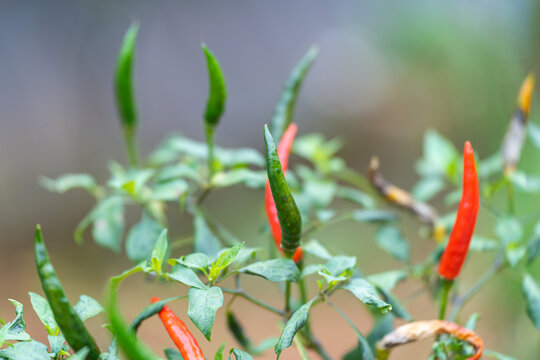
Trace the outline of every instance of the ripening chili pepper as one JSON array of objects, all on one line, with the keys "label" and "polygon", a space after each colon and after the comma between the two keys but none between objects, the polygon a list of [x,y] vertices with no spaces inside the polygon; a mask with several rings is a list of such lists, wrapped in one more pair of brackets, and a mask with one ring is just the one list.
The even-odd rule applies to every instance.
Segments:
[{"label": "ripening chili pepper", "polygon": [[267,171],[268,179],[271,192],[274,201],[281,232],[281,241],[280,246],[286,256],[292,257],[300,246],[302,222],[301,216],[295,201],[286,182],[280,159],[278,155],[275,142],[267,126],[265,124],[265,139],[266,149]]},{"label": "ripening chili pepper", "polygon": [[535,77],[533,73],[530,73],[525,79],[519,91],[516,107],[513,113],[508,130],[504,138],[502,150],[505,174],[509,174],[515,171],[520,158],[523,144],[526,136],[527,128],[527,123],[530,111],[531,99],[535,84]]},{"label": "ripening chili pepper", "polygon": [[460,340],[470,343],[475,349],[475,354],[466,360],[479,360],[482,354],[484,345],[482,338],[473,331],[469,329],[460,326],[450,321],[436,320],[429,320],[427,321],[416,321],[401,326],[384,336],[376,345],[377,351],[377,359],[386,359],[390,350],[394,347],[416,341],[423,340],[429,337],[441,334],[450,334]]},{"label": "ripening chili pepper", "polygon": [[459,205],[456,220],[452,229],[447,246],[441,258],[439,266],[439,272],[440,276],[447,280],[453,280],[458,276],[466,258],[469,246],[473,233],[479,208],[479,187],[473,148],[468,140],[464,145],[463,166],[463,185],[462,196]]},{"label": "ripening chili pepper", "polygon": [[35,231],[35,241],[34,245],[36,265],[41,284],[57,323],[68,344],[75,352],[85,347],[89,349],[88,358],[92,360],[98,359],[100,355],[100,351],[96,345],[95,341],[86,328],[83,322],[72,306],[67,298],[60,282],[50,261],[50,259],[42,237],[41,227],[38,225]]},{"label": "ripening chili pepper", "polygon": [[[267,180],[265,195],[265,207],[269,224],[276,246],[282,253],[281,244],[281,228],[275,204],[269,182]],[[297,125],[293,123],[288,126],[288,127],[281,139],[277,148],[277,152],[282,168],[284,175],[287,172],[289,156],[297,130]],[[300,247],[294,252],[293,260],[298,263],[302,260],[303,256],[302,250]]]},{"label": "ripening chili pepper", "polygon": [[[159,316],[169,335],[181,353],[184,360],[205,360],[202,351],[193,335],[182,320],[176,316],[172,310],[166,305],[165,305],[159,313]],[[154,303],[160,301],[160,299],[154,296],[151,301]]]}]

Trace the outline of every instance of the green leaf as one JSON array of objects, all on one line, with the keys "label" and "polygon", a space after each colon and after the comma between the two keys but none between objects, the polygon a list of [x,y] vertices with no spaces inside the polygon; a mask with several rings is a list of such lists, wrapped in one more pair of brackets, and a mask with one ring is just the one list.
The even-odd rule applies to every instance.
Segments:
[{"label": "green leaf", "polygon": [[302,248],[304,252],[318,257],[322,259],[329,260],[332,256],[324,246],[320,244],[317,240],[312,240],[307,243],[302,245]]},{"label": "green leaf", "polygon": [[489,157],[481,160],[479,164],[479,168],[478,172],[480,178],[487,178],[492,175],[496,174],[501,173],[504,166],[503,162],[503,158],[501,152],[499,151]]},{"label": "green leaf", "polygon": [[394,226],[384,226],[379,229],[376,234],[376,240],[379,247],[386,251],[392,256],[397,259],[403,261],[409,261],[409,244],[402,235],[400,229]]},{"label": "green leaf", "polygon": [[206,268],[210,265],[210,259],[206,254],[200,253],[193,253],[182,257],[178,259],[171,260],[168,262],[181,264],[189,268],[196,269],[206,272]]},{"label": "green leaf", "polygon": [[130,130],[134,130],[137,125],[137,114],[134,96],[134,87],[132,83],[132,71],[136,40],[139,28],[139,24],[135,22],[130,25],[125,35],[119,55],[116,69],[115,86],[117,103],[123,127]]},{"label": "green leaf", "polygon": [[49,191],[53,192],[62,193],[66,192],[72,189],[80,188],[88,191],[94,195],[98,187],[94,179],[91,175],[87,174],[81,174],[75,173],[73,174],[66,174],[62,175],[56,179],[52,179],[45,177],[40,177],[39,181],[41,185]]},{"label": "green leaf", "polygon": [[522,238],[523,234],[523,230],[520,222],[516,218],[508,217],[499,219],[496,225],[495,231],[500,240],[505,244],[510,244],[518,241]]},{"label": "green leaf", "polygon": [[374,286],[364,279],[354,278],[342,288],[349,291],[361,301],[367,305],[371,305],[378,309],[382,313],[386,313],[392,309],[391,305],[382,300],[379,296]]},{"label": "green leaf", "polygon": [[493,250],[497,249],[497,242],[496,240],[474,235],[471,241],[469,248],[470,251],[485,252],[493,251]]},{"label": "green leaf", "polygon": [[422,178],[413,188],[411,192],[413,197],[418,200],[425,202],[430,200],[441,191],[444,189],[445,185],[444,178],[431,176],[430,177]]},{"label": "green leaf", "polygon": [[78,225],[74,233],[74,237],[77,243],[82,243],[83,239],[83,233],[90,224],[94,223],[93,230],[92,229],[94,240],[99,244],[115,251],[119,251],[124,224],[123,213],[123,201],[120,197],[114,196],[105,199],[97,203],[95,207],[91,211]]},{"label": "green leaf", "polygon": [[130,230],[127,236],[126,243],[126,253],[129,259],[136,263],[146,260],[151,256],[156,242],[163,229],[161,225],[146,215],[144,213],[141,221],[134,225]]},{"label": "green leaf", "polygon": [[41,321],[45,326],[49,335],[53,335],[59,332],[58,326],[55,320],[54,315],[50,306],[47,300],[43,297],[33,292],[29,292],[30,299],[34,310],[38,316]]},{"label": "green leaf", "polygon": [[[421,175],[441,174],[449,178],[453,178],[458,168],[459,154],[453,144],[434,130],[428,130],[425,135],[424,139],[422,165],[420,169]],[[429,169],[430,170],[426,173],[425,169]]]},{"label": "green leaf", "polygon": [[0,358],[7,360],[50,360],[47,346],[43,344],[33,340],[31,341],[27,341],[15,343],[5,349],[0,350]]},{"label": "green leaf", "polygon": [[401,318],[408,321],[412,321],[412,317],[405,307],[394,294],[393,295],[390,291],[380,287],[377,288],[384,297],[386,302],[389,303],[392,309],[392,314],[397,317]]},{"label": "green leaf", "polygon": [[221,288],[217,287],[212,287],[205,289],[200,289],[192,287],[188,293],[189,308],[187,314],[192,321],[208,340],[211,341],[211,333],[214,322],[216,312],[223,304],[223,294]]},{"label": "green leaf", "polygon": [[84,321],[99,314],[105,310],[96,300],[89,296],[85,295],[81,295],[77,303],[75,304],[74,309],[81,319],[83,321]]},{"label": "green leaf", "polygon": [[358,359],[367,360],[375,360],[373,353],[365,337],[361,334],[357,332],[358,342],[358,346],[351,351],[346,354],[343,358],[343,360],[360,360]]},{"label": "green leaf", "polygon": [[309,47],[309,49],[292,71],[285,85],[274,111],[271,122],[272,135],[278,143],[283,133],[292,121],[294,109],[302,83],[318,54],[318,50],[316,46]]},{"label": "green leaf", "polygon": [[536,193],[540,192],[540,177],[527,174],[518,170],[511,173],[510,177],[510,181],[515,185],[517,189],[527,193]]},{"label": "green leaf", "polygon": [[254,188],[263,188],[266,182],[266,172],[262,171],[255,171],[248,169],[234,169],[230,171],[218,173],[212,179],[212,183],[215,187],[220,188],[228,187],[239,184],[243,184],[249,187]]},{"label": "green leaf", "polygon": [[164,352],[167,359],[168,360],[184,360],[180,352],[171,348],[167,348]]},{"label": "green leaf", "polygon": [[209,94],[206,106],[204,117],[206,125],[210,127],[215,127],[219,122],[219,120],[225,109],[227,94],[225,79],[219,63],[216,57],[208,48],[205,44],[202,44],[202,48],[206,58],[209,78]]},{"label": "green leaf", "polygon": [[389,271],[368,276],[367,279],[370,282],[375,284],[379,287],[388,291],[392,290],[399,282],[407,278],[407,274],[405,271],[397,270]]},{"label": "green leaf", "polygon": [[157,239],[153,248],[151,258],[151,265],[153,270],[158,274],[162,274],[162,265],[165,260],[166,255],[168,247],[167,234],[167,229],[164,229],[160,234]]},{"label": "green leaf", "polygon": [[194,219],[194,230],[195,234],[194,245],[194,252],[203,253],[211,257],[213,257],[217,255],[221,249],[221,244],[218,239],[209,228],[203,215],[201,212],[196,212]]},{"label": "green leaf", "polygon": [[526,311],[534,326],[540,331],[540,288],[533,278],[530,275],[526,274],[523,279],[522,286],[522,290],[525,298],[526,304]]},{"label": "green leaf", "polygon": [[[234,348],[232,350],[231,348],[230,354],[234,354],[236,360],[253,360],[252,356],[245,352],[241,350]],[[230,355],[229,358],[230,360]]]},{"label": "green leaf", "polygon": [[540,252],[540,222],[538,222],[535,226],[533,232],[533,233],[527,244],[527,263],[530,264],[534,261]]},{"label": "green leaf", "polygon": [[226,344],[224,343],[220,345],[220,346],[217,350],[214,357],[214,360],[223,360],[223,352],[225,349]]},{"label": "green leaf", "polygon": [[515,244],[509,244],[506,248],[506,257],[511,267],[515,267],[525,256],[527,250],[525,246],[519,246]]},{"label": "green leaf", "polygon": [[338,276],[344,272],[348,270],[353,270],[356,265],[356,261],[357,261],[356,257],[352,256],[334,256],[329,259],[325,265],[326,269],[333,275]]},{"label": "green leaf", "polygon": [[24,307],[21,303],[13,299],[9,299],[15,308],[15,312],[16,316],[13,321],[4,325],[4,327],[7,327],[7,333],[5,333],[3,340],[10,340],[25,341],[30,340],[30,336],[25,332],[26,325],[24,319],[23,320]]},{"label": "green leaf", "polygon": [[[55,336],[48,335],[49,345],[50,343],[51,352],[57,355],[64,355],[69,350],[69,346],[65,343],[65,339],[63,335],[59,335]],[[83,349],[87,349],[85,346]]]},{"label": "green leaf", "polygon": [[309,316],[309,311],[312,305],[314,300],[310,300],[310,301],[303,305],[297,310],[293,314],[286,324],[275,346],[275,353],[277,354],[277,358],[279,358],[283,350],[290,346],[297,332],[307,324]]},{"label": "green leaf", "polygon": [[173,182],[179,180],[191,180],[197,183],[202,183],[203,179],[200,174],[194,166],[190,164],[180,163],[162,167],[159,171],[156,176],[156,181],[159,183],[166,183]]},{"label": "green leaf", "polygon": [[87,356],[89,353],[89,349],[85,347],[80,350],[75,354],[67,358],[66,360],[85,360]]},{"label": "green leaf", "polygon": [[469,318],[465,326],[466,328],[474,331],[476,327],[476,325],[480,317],[480,314],[478,313],[473,313]]},{"label": "green leaf", "polygon": [[359,222],[367,222],[371,223],[380,222],[388,222],[394,221],[398,218],[393,212],[381,210],[358,210],[352,212],[352,219]]},{"label": "green leaf", "polygon": [[360,205],[367,209],[373,209],[375,206],[375,200],[369,195],[365,193],[354,188],[348,187],[342,187],[344,186],[338,188],[336,195],[344,199],[351,201]]},{"label": "green leaf", "polygon": [[191,287],[197,287],[195,288],[205,289],[206,287],[200,280],[196,274],[188,267],[181,264],[176,264],[173,268],[172,272],[167,274],[170,279],[180,282]]},{"label": "green leaf", "polygon": [[230,248],[223,250],[220,254],[217,260],[212,263],[210,269],[209,280],[212,281],[216,279],[219,275],[221,271],[234,262],[239,253],[243,247],[244,243],[240,243]]},{"label": "green leaf", "polygon": [[310,200],[313,205],[318,208],[325,208],[330,205],[334,198],[338,189],[336,184],[330,181],[315,179],[317,180],[304,181],[304,191],[306,195]]},{"label": "green leaf", "polygon": [[152,189],[152,198],[156,200],[169,201],[175,201],[180,199],[180,197],[188,191],[189,187],[188,183],[184,180],[180,179],[176,179],[178,180],[169,181],[162,183],[155,184]]},{"label": "green leaf", "polygon": [[291,259],[280,258],[253,263],[238,270],[239,272],[259,276],[271,281],[277,282],[282,281],[298,281],[300,274],[297,266]]},{"label": "green leaf", "polygon": [[171,301],[179,299],[183,297],[173,297],[158,301],[147,306],[135,317],[131,324],[131,328],[136,332],[143,321],[151,317],[160,312],[163,308],[165,304]]}]

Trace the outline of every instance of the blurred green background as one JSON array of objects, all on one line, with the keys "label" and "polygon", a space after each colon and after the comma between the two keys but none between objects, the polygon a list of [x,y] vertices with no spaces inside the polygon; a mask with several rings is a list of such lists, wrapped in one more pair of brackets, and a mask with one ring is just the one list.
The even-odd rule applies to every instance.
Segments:
[{"label": "blurred green background", "polygon": [[[470,140],[481,158],[499,149],[511,114],[520,83],[530,69],[540,71],[540,4],[533,0],[496,1],[478,0],[435,1],[431,0],[387,1],[191,1],[7,1],[0,2],[0,115],[0,318],[11,319],[12,308],[6,298],[14,298],[25,304],[29,332],[41,340],[46,336],[30,306],[27,291],[41,291],[33,264],[32,235],[35,223],[42,224],[54,263],[71,299],[85,293],[101,300],[106,278],[129,267],[129,262],[88,241],[81,246],[74,245],[72,231],[94,202],[87,194],[76,191],[61,196],[49,193],[37,184],[38,175],[54,177],[67,172],[92,172],[101,182],[108,178],[107,161],[124,161],[123,141],[115,109],[112,82],[116,58],[123,34],[133,19],[141,21],[135,68],[141,124],[140,143],[145,155],[171,130],[202,140],[201,116],[206,99],[207,77],[200,42],[206,41],[221,61],[229,88],[227,111],[216,134],[219,145],[263,148],[262,126],[268,121],[288,73],[311,44],[319,44],[320,55],[306,80],[294,115],[301,135],[315,131],[345,140],[342,155],[350,166],[363,172],[373,154],[380,156],[385,176],[401,186],[408,189],[415,183],[414,161],[421,155],[423,132],[432,127],[461,147],[465,140]],[[504,272],[464,309],[464,316],[479,311],[482,315],[478,328],[488,348],[522,359],[540,359],[540,334],[525,315],[518,275]],[[252,247],[265,241],[260,229],[263,222],[262,191],[239,189],[211,194],[206,207]],[[400,266],[375,246],[372,228],[348,223],[315,234],[318,240],[358,257],[361,269],[368,274]],[[329,307],[319,306],[312,312],[315,331],[335,356],[344,354],[357,343],[354,335]],[[126,316],[133,316],[155,295],[174,295],[185,288],[152,284],[140,278],[130,280],[121,291]],[[277,320],[248,305],[241,307],[243,324],[259,338],[278,334]],[[369,330],[372,321],[364,307],[347,296],[339,295],[336,300],[363,330]],[[404,216],[414,261],[422,259],[434,246],[419,237],[416,222]],[[465,268],[462,287],[466,289],[493,260],[490,255],[474,255]],[[141,336],[156,349],[172,345],[164,332],[156,331],[156,319],[142,326]],[[434,318],[437,309],[425,295],[407,304],[416,319]],[[197,336],[209,355],[224,341],[235,344],[227,332],[220,312],[212,344]],[[391,359],[415,359],[428,357],[430,341],[396,350]],[[527,142],[520,167],[534,173],[540,173],[540,153]],[[280,291],[275,287],[246,282],[245,288],[274,303]],[[538,198],[520,195],[518,213],[539,209]],[[185,235],[191,232],[190,219],[184,215],[172,223],[174,234]],[[477,234],[493,237],[492,221],[483,214]],[[102,345],[108,344],[108,334],[99,328],[100,318],[89,321]],[[421,285],[405,282],[396,292],[404,298]],[[540,106],[535,93],[530,120],[540,124]],[[539,260],[532,269],[537,281],[540,277]],[[296,359],[295,350],[289,350],[282,358]],[[186,303],[174,303],[177,312],[185,310]]]}]

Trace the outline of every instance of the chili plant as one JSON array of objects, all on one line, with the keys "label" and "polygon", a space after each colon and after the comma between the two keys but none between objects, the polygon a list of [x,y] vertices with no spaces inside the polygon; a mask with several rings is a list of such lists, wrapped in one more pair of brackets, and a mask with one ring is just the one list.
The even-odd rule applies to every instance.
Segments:
[{"label": "chili plant", "polygon": [[[273,351],[277,359],[296,348],[302,359],[309,359],[308,350],[322,359],[335,358],[311,329],[318,324],[309,314],[315,306],[325,306],[344,318],[358,339],[358,345],[345,354],[344,359],[386,359],[395,346],[433,336],[432,359],[477,359],[483,355],[498,359],[511,358],[489,350],[490,345],[474,329],[479,316],[463,319],[460,310],[495,275],[505,270],[521,278],[526,312],[535,327],[540,331],[540,287],[528,270],[540,253],[540,223],[531,225],[531,214],[519,215],[515,203],[515,192],[540,193],[540,178],[518,168],[521,149],[527,133],[540,149],[540,127],[528,122],[535,77],[529,74],[523,85],[501,151],[482,159],[466,141],[463,157],[451,142],[432,129],[425,134],[423,154],[416,167],[420,179],[411,191],[403,189],[381,175],[379,158],[373,158],[366,173],[350,168],[338,154],[342,143],[336,139],[327,140],[318,134],[302,134],[302,128],[293,122],[294,109],[303,81],[317,56],[317,47],[310,48],[291,73],[268,126],[261,126],[260,142],[265,144],[265,155],[252,148],[223,148],[215,145],[214,134],[227,120],[220,121],[225,110],[227,94],[225,76],[215,54],[205,45],[201,46],[208,70],[209,93],[201,124],[207,142],[201,143],[180,135],[170,136],[145,158],[141,157],[137,146],[137,109],[133,70],[138,24],[133,24],[127,32],[118,59],[115,87],[121,126],[125,136],[128,167],[115,162],[110,165],[111,178],[102,186],[89,174],[68,174],[55,179],[41,178],[42,186],[59,194],[75,188],[85,189],[97,202],[74,231],[75,242],[81,243],[88,228],[96,243],[119,254],[123,251],[135,266],[110,280],[103,306],[85,294],[72,306],[50,261],[40,226],[35,229],[36,266],[45,297],[31,291],[30,301],[48,334],[49,345],[38,342],[26,333],[22,304],[14,300],[16,318],[0,326],[0,359],[119,359],[119,348],[128,359],[155,359],[159,358],[136,333],[142,321],[158,315],[177,349],[164,349],[166,359],[204,359],[205,343],[198,344],[191,331],[199,331],[211,342],[215,317],[225,314],[227,325],[239,348],[232,347],[228,355],[243,360]],[[233,234],[224,223],[211,216],[204,203],[212,192],[236,185],[259,189],[267,213],[268,252]],[[345,254],[311,238],[314,233],[327,226],[337,226],[346,221],[362,222],[376,229],[375,243],[402,265],[381,273],[366,274],[350,251]],[[118,303],[118,289],[123,279],[137,274],[150,274],[152,279],[178,285],[178,296],[162,300],[155,298],[130,322],[125,321]],[[281,325],[275,328],[275,336],[255,344],[241,324],[242,314],[233,304],[239,297],[278,317]],[[415,319],[392,290],[406,279],[419,285],[420,291],[429,294],[440,311],[440,319]],[[410,247],[401,228],[402,209],[418,220],[419,232],[433,251],[419,263],[411,262]],[[363,334],[345,312],[333,303],[333,295],[339,291],[347,293],[374,317],[371,332]],[[454,286],[467,257],[475,261],[483,253],[495,253],[495,260],[469,289]],[[283,297],[282,306],[273,306],[242,287],[242,279],[255,276],[261,282],[278,283],[274,290]],[[110,345],[99,348],[83,321],[105,310],[112,339]],[[171,206],[181,208],[181,215],[193,220],[194,235],[180,240],[167,231]],[[496,220],[495,231],[473,235],[478,210]],[[175,315],[166,303],[174,301],[188,301],[188,313]],[[124,214],[128,205],[140,210],[141,220],[127,225]],[[437,209],[430,202],[436,195],[444,196],[445,207]],[[215,355],[206,353],[206,358],[223,359],[224,344]],[[291,152],[303,160],[293,165],[288,156]],[[498,208],[502,195],[509,206]],[[191,253],[178,253],[190,247]]]}]

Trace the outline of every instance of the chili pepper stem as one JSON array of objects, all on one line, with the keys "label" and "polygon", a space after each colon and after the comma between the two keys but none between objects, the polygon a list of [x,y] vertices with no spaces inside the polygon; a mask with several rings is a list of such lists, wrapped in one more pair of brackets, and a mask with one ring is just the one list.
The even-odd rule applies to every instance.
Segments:
[{"label": "chili pepper stem", "polygon": [[205,131],[207,146],[208,154],[207,158],[208,170],[208,178],[211,179],[214,173],[214,126],[206,125],[205,126]]},{"label": "chili pepper stem", "polygon": [[291,282],[289,281],[287,281],[285,287],[285,316],[288,318],[290,314],[291,310],[290,302],[291,294]]},{"label": "chili pepper stem", "polygon": [[233,289],[221,288],[223,292],[233,294],[235,295],[243,298],[258,306],[278,315],[283,316],[284,316],[284,312],[283,311],[261,301],[261,300],[257,299],[243,291],[242,289],[238,290],[239,289]]},{"label": "chili pepper stem", "polygon": [[126,148],[127,153],[128,163],[131,168],[135,168],[139,167],[139,154],[138,147],[136,139],[136,132],[134,128],[128,127],[124,127],[124,132]]},{"label": "chili pepper stem", "polygon": [[440,302],[439,315],[439,319],[442,320],[445,318],[446,309],[450,292],[451,289],[454,282],[453,280],[449,280],[442,278],[441,279],[441,285]]},{"label": "chili pepper stem", "polygon": [[[307,303],[307,291],[305,283],[304,278],[301,278],[298,283],[300,294],[302,305],[306,303]],[[299,264],[299,268],[300,272],[302,272],[302,268],[303,266]]]}]

